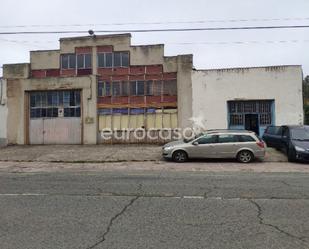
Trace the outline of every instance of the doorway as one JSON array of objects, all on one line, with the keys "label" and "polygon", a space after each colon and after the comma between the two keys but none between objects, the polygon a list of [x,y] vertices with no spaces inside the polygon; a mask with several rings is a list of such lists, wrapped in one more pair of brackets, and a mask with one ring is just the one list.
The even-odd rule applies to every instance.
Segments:
[{"label": "doorway", "polygon": [[251,131],[255,132],[258,136],[259,134],[259,119],[258,114],[245,114],[245,129]]}]

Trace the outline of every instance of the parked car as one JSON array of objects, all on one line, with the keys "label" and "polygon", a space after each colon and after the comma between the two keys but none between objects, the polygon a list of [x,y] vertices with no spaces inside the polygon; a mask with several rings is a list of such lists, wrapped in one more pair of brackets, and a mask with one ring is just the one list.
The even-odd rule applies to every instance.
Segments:
[{"label": "parked car", "polygon": [[271,126],[267,127],[263,136],[263,140],[266,142],[267,146],[277,148],[275,149],[281,150],[288,156],[288,160],[292,162],[299,160],[305,161],[309,161],[309,126],[298,126]]},{"label": "parked car", "polygon": [[263,141],[259,139],[254,132],[242,130],[212,130],[200,134],[189,140],[181,140],[168,143],[164,145],[162,153],[164,158],[173,160],[176,162],[184,162],[192,158],[235,158],[242,163],[248,163],[252,161],[256,158],[263,158],[265,155],[265,146]]}]

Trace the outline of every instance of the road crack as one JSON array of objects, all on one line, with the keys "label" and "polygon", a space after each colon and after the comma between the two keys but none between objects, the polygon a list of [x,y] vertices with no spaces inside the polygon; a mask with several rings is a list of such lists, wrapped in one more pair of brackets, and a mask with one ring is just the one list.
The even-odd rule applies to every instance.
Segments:
[{"label": "road crack", "polygon": [[126,212],[129,207],[133,205],[135,201],[136,201],[141,197],[139,196],[134,196],[136,197],[132,198],[128,204],[124,206],[124,207],[121,211],[111,218],[108,225],[106,230],[103,234],[101,239],[94,244],[86,248],[88,249],[92,249],[96,247],[100,244],[104,242],[106,239],[106,237],[110,231],[115,221]]},{"label": "road crack", "polygon": [[297,240],[301,242],[306,244],[307,246],[308,242],[306,240],[307,237],[303,236],[297,236],[286,231],[285,231],[278,226],[270,223],[267,223],[264,221],[262,208],[257,202],[252,199],[248,199],[248,201],[254,205],[257,209],[258,215],[257,213],[257,217],[259,220],[259,224],[261,225],[270,227],[274,229],[278,232],[284,235]]}]

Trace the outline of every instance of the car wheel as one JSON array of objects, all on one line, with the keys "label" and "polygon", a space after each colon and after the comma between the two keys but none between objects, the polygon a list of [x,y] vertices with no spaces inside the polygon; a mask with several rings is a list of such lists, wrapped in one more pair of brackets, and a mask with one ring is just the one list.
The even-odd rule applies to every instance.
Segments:
[{"label": "car wheel", "polygon": [[188,160],[188,156],[186,152],[181,150],[176,151],[174,152],[172,157],[174,158],[172,159],[176,162],[180,162],[178,163],[184,162]]},{"label": "car wheel", "polygon": [[287,155],[288,153],[288,161],[291,162],[295,162],[296,160],[296,153],[294,149],[292,148],[289,149]]},{"label": "car wheel", "polygon": [[249,162],[253,161],[254,157],[253,153],[247,150],[242,150],[244,151],[240,151],[237,156],[237,160],[242,163],[251,163]]}]

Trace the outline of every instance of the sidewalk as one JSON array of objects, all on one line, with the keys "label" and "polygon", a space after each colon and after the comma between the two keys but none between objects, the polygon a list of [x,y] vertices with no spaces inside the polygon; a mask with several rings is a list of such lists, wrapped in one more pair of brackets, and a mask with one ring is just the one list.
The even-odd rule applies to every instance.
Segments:
[{"label": "sidewalk", "polygon": [[[94,163],[117,162],[142,162],[151,161],[155,162],[164,160],[161,155],[161,146],[155,145],[128,145],[123,144],[121,145],[55,145],[33,146],[11,146],[0,148],[0,161],[19,162],[49,162],[72,163]],[[268,148],[266,156],[264,160],[266,162],[287,162],[286,156],[276,150]]]},{"label": "sidewalk", "polygon": [[55,145],[31,146],[11,146],[0,148],[0,161],[27,162],[48,162],[81,163],[87,162],[90,163],[114,162],[135,161],[158,161],[162,160],[161,153],[161,147],[156,145],[126,145]]}]

